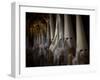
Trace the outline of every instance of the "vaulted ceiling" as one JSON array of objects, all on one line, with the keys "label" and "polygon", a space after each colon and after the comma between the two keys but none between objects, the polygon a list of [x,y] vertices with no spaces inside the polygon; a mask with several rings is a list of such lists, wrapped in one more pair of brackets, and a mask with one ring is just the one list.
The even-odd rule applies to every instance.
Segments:
[{"label": "vaulted ceiling", "polygon": [[30,31],[30,33],[35,35],[36,34],[41,34],[41,32],[46,33],[46,27],[48,26],[46,26],[48,22],[49,18],[49,14],[45,14],[35,13],[28,13],[30,14],[26,14],[26,18],[27,22],[26,20],[27,24],[26,22],[26,27],[28,31],[29,33]]}]

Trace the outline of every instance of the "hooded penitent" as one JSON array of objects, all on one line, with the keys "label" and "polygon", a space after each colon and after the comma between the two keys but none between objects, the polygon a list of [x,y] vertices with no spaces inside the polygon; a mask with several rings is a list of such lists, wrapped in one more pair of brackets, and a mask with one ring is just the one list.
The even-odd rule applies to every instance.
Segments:
[{"label": "hooded penitent", "polygon": [[75,48],[75,37],[73,33],[72,22],[71,21],[71,17],[68,15],[64,15],[64,40],[66,40],[68,44],[68,47],[72,48],[74,46]]},{"label": "hooded penitent", "polygon": [[76,30],[77,37],[77,41],[76,45],[77,43],[76,49],[76,53],[77,59],[79,64],[81,64],[85,62],[86,58],[85,56],[88,55],[87,52],[88,50],[86,38],[84,27],[82,20],[82,16],[78,15],[76,17],[76,28],[77,32]]}]

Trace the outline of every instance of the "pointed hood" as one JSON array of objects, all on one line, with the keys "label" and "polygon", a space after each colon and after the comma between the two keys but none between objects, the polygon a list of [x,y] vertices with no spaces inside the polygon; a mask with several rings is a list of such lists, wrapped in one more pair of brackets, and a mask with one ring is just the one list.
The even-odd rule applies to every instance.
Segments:
[{"label": "pointed hood", "polygon": [[76,18],[76,35],[77,39],[76,37],[77,41],[77,44],[76,42],[77,46],[77,51],[81,50],[82,49],[87,49],[87,44],[85,35],[84,26],[82,22],[82,19],[80,15],[77,15]]},{"label": "pointed hood", "polygon": [[75,46],[75,37],[73,33],[73,31],[71,19],[70,15],[64,15],[64,39],[66,40],[67,37],[67,42],[69,47]]}]

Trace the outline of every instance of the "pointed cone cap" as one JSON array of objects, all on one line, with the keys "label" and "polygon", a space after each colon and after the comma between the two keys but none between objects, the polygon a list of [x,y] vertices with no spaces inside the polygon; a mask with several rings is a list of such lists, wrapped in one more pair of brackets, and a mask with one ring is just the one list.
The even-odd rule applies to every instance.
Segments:
[{"label": "pointed cone cap", "polygon": [[64,39],[68,38],[72,38],[73,42],[74,43],[68,42],[69,43],[74,46],[75,46],[75,37],[73,32],[71,19],[70,15],[64,15]]},{"label": "pointed cone cap", "polygon": [[82,49],[86,49],[87,48],[87,44],[85,34],[84,27],[82,21],[82,19],[80,15],[77,15],[76,18],[76,35],[77,39],[76,37],[77,41],[77,44],[76,42],[77,46],[77,51],[81,50]]},{"label": "pointed cone cap", "polygon": [[68,15],[64,15],[64,38],[68,37],[72,37],[72,36],[71,23],[70,16]]}]

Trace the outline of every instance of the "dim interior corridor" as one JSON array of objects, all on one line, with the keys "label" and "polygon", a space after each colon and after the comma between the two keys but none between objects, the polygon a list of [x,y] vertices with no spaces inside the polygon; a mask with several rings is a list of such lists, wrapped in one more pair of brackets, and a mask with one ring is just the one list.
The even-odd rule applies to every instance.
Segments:
[{"label": "dim interior corridor", "polygon": [[59,14],[55,14],[37,13],[26,13],[26,67],[44,66],[48,66],[63,65],[76,65],[85,64],[89,64],[90,60],[89,62],[89,16],[87,15],[75,15]]}]

